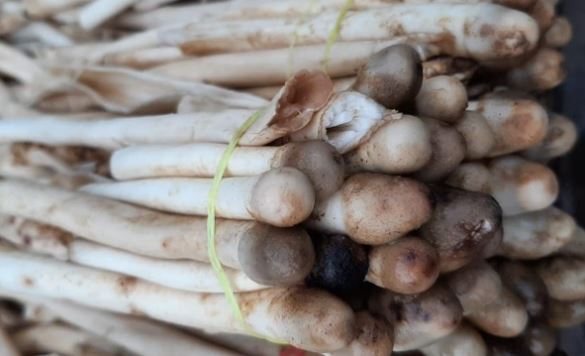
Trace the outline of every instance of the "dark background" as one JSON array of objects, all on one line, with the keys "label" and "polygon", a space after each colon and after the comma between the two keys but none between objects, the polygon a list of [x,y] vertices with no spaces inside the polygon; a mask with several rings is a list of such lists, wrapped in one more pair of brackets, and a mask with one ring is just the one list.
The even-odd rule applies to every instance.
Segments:
[{"label": "dark background", "polygon": [[[566,211],[572,213],[577,219],[581,226],[585,226],[585,160],[581,159],[585,156],[585,0],[561,0],[559,6],[559,12],[571,20],[573,28],[573,40],[564,50],[566,58],[566,65],[568,72],[566,82],[552,94],[553,109],[570,117],[576,122],[579,129],[581,139],[571,154],[553,163],[553,165],[561,180],[561,194],[558,205]],[[572,356],[585,356],[585,326],[582,326],[562,331],[560,337],[561,348]]]}]

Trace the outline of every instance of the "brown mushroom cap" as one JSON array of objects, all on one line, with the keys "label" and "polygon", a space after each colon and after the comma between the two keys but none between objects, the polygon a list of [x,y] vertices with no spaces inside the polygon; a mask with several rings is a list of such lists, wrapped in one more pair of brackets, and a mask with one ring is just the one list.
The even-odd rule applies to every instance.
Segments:
[{"label": "brown mushroom cap", "polygon": [[238,258],[242,271],[253,280],[261,284],[276,286],[289,286],[302,282],[312,269],[315,261],[315,252],[309,235],[303,230],[296,228],[281,229],[266,225],[257,224],[254,229],[248,231],[241,239],[238,246]]},{"label": "brown mushroom cap", "polygon": [[411,46],[403,44],[398,44],[386,48],[371,56],[366,65],[360,69],[352,89],[367,95],[386,107],[392,109],[398,108],[414,98],[417,94],[420,88],[422,81],[422,69],[420,56]]},{"label": "brown mushroom cap", "polygon": [[450,76],[437,76],[424,80],[415,102],[417,113],[423,117],[429,117],[449,123],[454,123],[461,119],[468,103],[468,98],[466,88],[460,80]]},{"label": "brown mushroom cap", "polygon": [[420,228],[420,235],[438,250],[440,258],[441,271],[453,271],[467,264],[482,254],[489,241],[496,237],[502,222],[502,212],[498,204],[490,195],[439,186],[435,186],[432,190],[435,201],[435,208],[430,220]]},{"label": "brown mushroom cap", "polygon": [[369,281],[381,287],[398,293],[407,294],[413,294],[422,292],[430,288],[439,276],[439,257],[435,248],[423,239],[416,237],[405,237],[396,241],[383,245],[373,247],[369,254],[370,266],[367,277]]}]

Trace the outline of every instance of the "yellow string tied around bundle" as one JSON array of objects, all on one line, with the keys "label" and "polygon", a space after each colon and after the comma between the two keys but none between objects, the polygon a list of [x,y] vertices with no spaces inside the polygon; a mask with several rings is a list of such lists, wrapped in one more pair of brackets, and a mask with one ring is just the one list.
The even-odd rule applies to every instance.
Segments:
[{"label": "yellow string tied around bundle", "polygon": [[[208,254],[210,262],[216,274],[230,308],[234,317],[238,323],[249,335],[275,343],[284,345],[289,343],[287,341],[258,334],[256,331],[251,328],[244,318],[236,296],[229,280],[219,260],[216,249],[215,241],[216,219],[215,213],[217,198],[221,182],[234,151],[243,135],[249,130],[264,113],[266,109],[262,107],[252,114],[238,129],[230,141],[220,160],[214,176],[208,197],[207,218],[207,234]],[[322,64],[326,68],[331,49],[337,38],[343,21],[348,11],[353,6],[353,0],[346,0],[340,11],[334,26],[331,30],[329,34]],[[296,29],[290,49],[292,51],[298,35]],[[301,19],[296,26],[299,26],[305,21]],[[313,4],[311,3],[307,11],[311,11]],[[288,62],[291,67],[293,62]]]}]

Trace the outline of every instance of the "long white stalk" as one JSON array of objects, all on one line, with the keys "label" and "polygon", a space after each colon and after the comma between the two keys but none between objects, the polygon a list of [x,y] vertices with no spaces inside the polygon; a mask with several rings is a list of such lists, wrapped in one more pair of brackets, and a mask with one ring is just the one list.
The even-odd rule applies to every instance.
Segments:
[{"label": "long white stalk", "polygon": [[54,27],[45,22],[32,22],[10,35],[10,41],[14,43],[22,43],[33,42],[36,44],[34,45],[41,44],[51,47],[58,47],[69,46],[73,44],[74,41]]},{"label": "long white stalk", "polygon": [[[187,59],[166,64],[151,69],[151,71],[175,78],[195,80],[231,87],[255,87],[281,84],[285,82],[291,74],[303,69],[316,70],[323,68],[323,58],[326,46],[322,44],[300,46],[293,49],[285,48],[261,50],[248,52],[219,54]],[[416,43],[417,39],[414,35],[413,38],[401,37],[388,41],[367,41],[345,42],[336,43],[332,48],[330,58],[326,68],[327,74],[336,78],[354,74],[358,68],[365,64],[371,55],[388,46],[400,43]],[[432,43],[433,36],[422,36],[428,42]],[[437,36],[436,41],[441,40]]]},{"label": "long white stalk", "polygon": [[[182,61],[185,57],[179,48],[170,46],[172,47],[161,47],[141,49],[109,54],[103,57],[103,64],[109,66],[117,66],[134,68],[139,69],[143,69],[162,65],[171,62],[177,62]],[[189,73],[183,73],[183,76],[176,78],[186,80]]]},{"label": "long white stalk", "polygon": [[348,235],[357,242],[370,245],[380,245],[395,239],[419,227],[429,219],[432,211],[427,188],[420,183],[407,178],[388,176],[377,174],[362,173],[354,175],[347,179],[339,191],[328,199],[317,204],[311,218],[306,224],[315,229],[332,233],[342,233]]},{"label": "long white stalk", "polygon": [[12,47],[7,44],[0,42],[0,72],[11,77],[16,79],[21,82],[26,84],[30,84],[36,80],[46,79],[46,73],[36,62],[13,47]]},{"label": "long white stalk", "polygon": [[[308,0],[299,1],[291,0],[281,0],[277,2],[264,0],[254,1],[182,5],[162,8],[146,12],[135,12],[124,15],[117,21],[118,24],[131,28],[139,29],[156,28],[174,23],[202,21],[212,21],[232,19],[256,19],[286,17],[294,19],[304,15],[315,15],[327,11],[335,10],[340,8],[344,5],[344,0],[322,0],[313,4]],[[393,3],[426,4],[456,3],[471,4],[486,2],[501,4],[506,6],[529,9],[536,0],[388,0],[357,0],[352,3],[352,10],[366,9],[383,7]]]},{"label": "long white stalk", "polygon": [[[248,177],[235,177],[222,180],[215,202],[216,208],[216,216],[231,219],[255,220],[281,227],[291,227],[304,221],[312,212],[315,202],[315,194],[311,182],[306,175],[294,168],[285,167],[271,170],[258,176]],[[207,216],[209,195],[214,180],[210,178],[154,178],[140,180],[109,183],[97,183],[84,186],[82,190],[90,193],[160,210],[192,215]]]},{"label": "long white stalk", "polygon": [[[236,320],[223,294],[216,295],[192,293],[162,287],[130,277],[73,265],[58,261],[17,252],[5,251],[0,253],[0,288],[13,292],[53,298],[61,298],[85,305],[118,312],[140,314],[156,319],[186,326],[226,332],[247,333]],[[323,291],[299,287],[286,289],[270,289],[258,292],[238,294],[239,304],[245,306],[242,312],[247,323],[257,333],[285,340],[298,347],[316,351],[331,351],[344,347],[354,339],[354,312],[341,301]],[[321,313],[326,308],[328,313]]]},{"label": "long white stalk", "polygon": [[[195,112],[188,114],[173,114],[157,116],[127,117],[116,119],[85,121],[66,120],[56,117],[46,117],[12,120],[7,119],[0,122],[0,142],[24,141],[45,143],[52,145],[78,145],[111,149],[143,144],[178,144],[200,142],[228,143],[247,119],[257,111],[257,105],[255,109],[226,109],[219,111]],[[260,111],[260,117],[239,141],[240,145],[264,145],[304,127],[311,119],[314,113],[326,104],[331,92],[332,85],[330,79],[320,72],[301,72],[287,82],[279,94],[264,108]],[[334,123],[349,121],[350,117],[329,109]],[[223,88],[212,96],[198,95],[199,100],[204,103],[209,99],[218,98]],[[264,100],[260,99],[259,105],[267,104]],[[140,91],[139,86],[132,89]],[[162,94],[160,86],[157,91]]]},{"label": "long white stalk", "polygon": [[91,1],[89,0],[23,0],[24,5],[28,14],[35,18],[42,18],[50,16],[64,10],[69,9],[82,4]]},{"label": "long white stalk", "polygon": [[[229,162],[224,176],[249,176],[261,174],[273,168],[288,167],[294,167],[306,174],[313,184],[318,199],[326,198],[338,190],[344,180],[344,170],[340,157],[333,147],[321,141],[309,141],[305,142],[291,143],[281,146],[245,147],[236,148]],[[141,178],[168,177],[213,177],[222,156],[228,145],[218,144],[200,143],[187,145],[170,145],[134,146],[115,151],[112,155],[109,164],[111,174],[115,179],[122,180]]]},{"label": "long white stalk", "polygon": [[124,11],[126,9],[138,1],[139,0],[93,0],[91,3],[82,8],[79,17],[79,23],[82,28],[86,30],[91,30],[96,28],[109,19]]},{"label": "long white stalk", "polygon": [[542,258],[558,251],[570,241],[576,230],[575,220],[568,214],[554,207],[551,207],[540,211],[508,217],[503,220],[504,235],[499,254],[512,259],[528,259],[533,260]]},{"label": "long white stalk", "polygon": [[[79,192],[3,179],[0,183],[0,212],[9,215],[19,216],[61,228],[76,235],[98,243],[146,256],[169,259],[191,259],[208,263],[206,219],[166,214]],[[309,237],[305,232],[297,228],[281,229],[259,223],[218,219],[216,227],[216,240],[218,257],[225,266],[241,269],[251,278],[259,283],[289,285],[302,281],[310,271],[314,262],[314,251]]]},{"label": "long white stalk", "polygon": [[[524,54],[535,47],[539,36],[538,26],[530,16],[518,11],[492,4],[393,4],[383,8],[350,12],[345,20],[338,37],[339,41],[374,40],[386,40],[406,35],[425,33],[436,35],[444,35],[446,39],[441,47],[443,52],[450,55],[468,57],[479,60],[496,60],[514,57]],[[297,29],[297,45],[325,43],[330,29],[334,25],[337,18],[337,10],[315,16],[299,26],[287,19],[223,21],[212,23],[190,23],[178,28],[162,31],[159,37],[164,45],[179,45],[187,53],[200,54],[227,51],[239,51],[286,47],[290,45],[293,35]]]},{"label": "long white stalk", "polygon": [[[4,239],[27,251],[49,255],[61,260],[73,262],[77,264],[120,273],[149,281],[163,286],[195,292],[222,293],[223,290],[211,265],[207,263],[187,260],[169,260],[153,258],[132,253],[80,239],[75,239],[71,234],[48,225],[39,224],[33,221],[19,218],[0,215],[0,235]],[[240,271],[226,268],[225,272],[234,290],[240,292],[263,289],[267,287],[255,283]]]},{"label": "long white stalk", "polygon": [[158,356],[162,355],[175,356],[181,356],[194,353],[209,354],[224,356],[236,356],[237,354],[215,345],[211,344],[164,324],[138,318],[103,311],[63,302],[48,300],[41,302],[62,320],[103,338],[128,350],[144,356]]},{"label": "long white stalk", "polygon": [[32,354],[52,352],[68,355],[99,356],[104,356],[113,355],[121,350],[110,344],[105,339],[70,326],[53,323],[44,325],[35,325],[23,328],[17,331],[13,334],[14,341],[18,349],[27,354]]}]

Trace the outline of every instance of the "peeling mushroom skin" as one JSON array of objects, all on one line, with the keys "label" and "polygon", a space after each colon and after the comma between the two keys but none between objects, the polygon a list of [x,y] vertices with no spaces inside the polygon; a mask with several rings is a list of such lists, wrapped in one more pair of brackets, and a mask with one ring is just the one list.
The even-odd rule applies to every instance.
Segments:
[{"label": "peeling mushroom skin", "polygon": [[384,316],[394,327],[394,351],[403,351],[416,349],[429,344],[453,332],[458,326],[462,317],[462,309],[456,297],[446,288],[436,283],[432,288],[420,294],[414,295],[403,295],[381,290],[370,297],[369,306],[371,311]]},{"label": "peeling mushroom skin", "polygon": [[392,109],[400,108],[404,104],[414,98],[420,89],[422,81],[422,70],[421,59],[417,52],[413,47],[403,44],[388,47],[370,57],[366,65],[359,70],[352,89],[369,96],[387,108]]},{"label": "peeling mushroom skin", "polygon": [[427,242],[419,237],[407,236],[386,244],[373,247],[369,253],[370,267],[367,276],[368,281],[381,287],[398,293],[407,294],[413,294],[422,292],[431,287],[439,276],[439,257],[435,248]]},{"label": "peeling mushroom skin", "polygon": [[318,287],[329,291],[335,294],[346,294],[360,287],[368,270],[368,256],[365,247],[353,241],[349,237],[342,235],[325,235],[317,233],[313,233],[312,238],[315,249],[316,259],[314,267],[306,280],[306,284],[311,287]]},{"label": "peeling mushroom skin", "polygon": [[481,193],[463,191],[458,189],[440,186],[434,186],[432,190],[435,203],[435,208],[430,220],[420,228],[420,235],[434,246],[439,253],[441,270],[443,272],[453,271],[467,264],[477,257],[481,255],[483,250],[496,235],[501,226],[501,210],[498,204],[491,196]]}]

